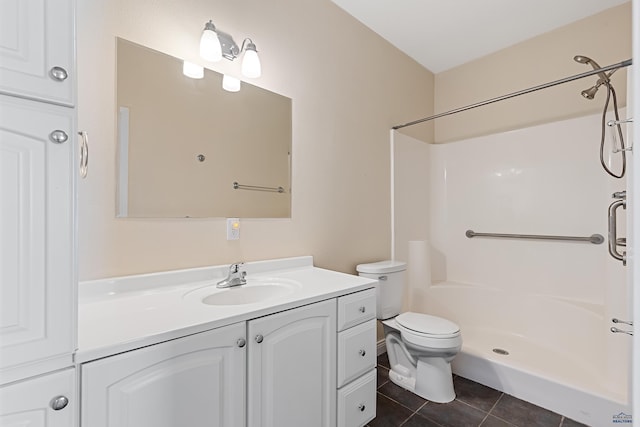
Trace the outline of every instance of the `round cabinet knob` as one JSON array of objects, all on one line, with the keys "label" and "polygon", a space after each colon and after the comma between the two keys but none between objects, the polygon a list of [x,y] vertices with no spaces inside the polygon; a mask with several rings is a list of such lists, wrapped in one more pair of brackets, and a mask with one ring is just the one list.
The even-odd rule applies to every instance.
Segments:
[{"label": "round cabinet knob", "polygon": [[366,308],[365,306],[361,306],[359,309],[359,310],[361,313],[365,313],[366,312]]},{"label": "round cabinet knob", "polygon": [[365,404],[360,404],[358,407],[358,409],[362,412],[364,412],[366,408]]},{"label": "round cabinet knob", "polygon": [[366,354],[366,351],[364,349],[361,349],[360,348],[359,353],[363,358]]},{"label": "round cabinet knob", "polygon": [[69,401],[67,397],[63,396],[57,396],[51,400],[50,405],[52,409],[58,411],[63,409],[68,405]]},{"label": "round cabinet knob", "polygon": [[261,343],[263,340],[263,336],[259,334],[260,335],[256,335],[255,340],[257,343]]},{"label": "round cabinet knob", "polygon": [[61,67],[56,66],[52,68],[51,67],[50,73],[51,77],[56,80],[60,81],[64,81],[68,78],[68,74],[66,70],[65,69]]},{"label": "round cabinet knob", "polygon": [[246,344],[246,340],[243,338],[241,338],[237,340],[237,346],[241,348],[243,348]]},{"label": "round cabinet knob", "polygon": [[61,130],[53,130],[49,135],[50,140],[55,143],[60,144],[65,142],[69,139],[67,133]]}]

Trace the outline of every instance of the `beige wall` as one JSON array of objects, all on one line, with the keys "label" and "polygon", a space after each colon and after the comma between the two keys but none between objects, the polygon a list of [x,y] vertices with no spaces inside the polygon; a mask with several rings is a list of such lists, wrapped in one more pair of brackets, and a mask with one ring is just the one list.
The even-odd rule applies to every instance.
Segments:
[{"label": "beige wall", "polygon": [[[78,3],[78,46],[79,94],[78,107],[79,129],[90,132],[91,153],[89,177],[78,184],[80,280],[86,279],[233,262],[311,254],[319,266],[353,273],[356,264],[390,257],[390,166],[389,127],[433,113],[433,75],[354,20],[328,0],[281,0],[273,3],[254,0],[189,1],[151,0],[128,1],[88,0]],[[115,218],[116,139],[115,134],[115,36],[204,65],[197,53],[200,32],[208,19],[237,39],[252,37],[261,55],[264,76],[251,82],[293,99],[292,218],[281,220],[242,220],[240,241],[226,241],[224,220],[156,220]],[[226,61],[210,66],[217,71],[239,76],[239,63]],[[433,140],[432,124],[408,130],[411,135],[427,141]]]},{"label": "beige wall", "polygon": [[[601,13],[436,75],[435,111],[439,113],[587,71],[592,67],[572,61],[575,55],[584,55],[592,58],[602,66],[620,62],[631,57],[631,2]],[[593,85],[598,78],[590,77],[437,120],[435,131],[435,141],[441,143],[569,118],[602,111],[606,95],[605,87],[601,87],[593,101],[585,100],[580,95],[581,91]],[[621,106],[626,104],[626,69],[616,71],[612,79]]]}]

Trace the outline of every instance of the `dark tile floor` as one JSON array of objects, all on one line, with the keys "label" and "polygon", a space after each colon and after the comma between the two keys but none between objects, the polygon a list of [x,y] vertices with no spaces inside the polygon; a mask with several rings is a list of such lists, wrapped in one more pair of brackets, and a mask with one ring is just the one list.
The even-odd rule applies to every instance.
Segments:
[{"label": "dark tile floor", "polygon": [[454,386],[457,398],[452,402],[444,404],[430,402],[392,383],[388,378],[389,364],[386,352],[378,357],[377,417],[369,423],[368,427],[515,427],[586,427],[586,426],[545,409],[461,377],[454,375]]}]

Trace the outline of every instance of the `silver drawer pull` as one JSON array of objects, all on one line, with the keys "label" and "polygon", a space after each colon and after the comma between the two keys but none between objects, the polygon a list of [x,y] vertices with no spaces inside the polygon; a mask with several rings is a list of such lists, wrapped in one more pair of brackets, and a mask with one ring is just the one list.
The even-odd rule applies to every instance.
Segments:
[{"label": "silver drawer pull", "polygon": [[63,68],[58,66],[56,66],[50,69],[50,76],[54,79],[59,81],[63,81],[67,79],[68,75],[67,71]]},{"label": "silver drawer pull", "polygon": [[256,335],[255,340],[257,343],[261,343],[263,340],[263,336],[259,334],[260,335]]},{"label": "silver drawer pull", "polygon": [[68,139],[68,134],[65,132],[61,130],[53,130],[49,135],[50,140],[55,143],[60,144],[66,142]]},{"label": "silver drawer pull", "polygon": [[366,408],[365,404],[360,404],[358,407],[358,409],[362,412],[364,412]]},{"label": "silver drawer pull", "polygon": [[241,348],[243,348],[246,344],[246,340],[243,338],[239,338],[237,341],[237,346]]},{"label": "silver drawer pull", "polygon": [[365,306],[361,306],[360,308],[359,306],[359,310],[361,313],[365,313],[366,312],[366,308]]},{"label": "silver drawer pull", "polygon": [[366,354],[366,351],[364,349],[361,349],[360,348],[359,353],[363,358]]},{"label": "silver drawer pull", "polygon": [[69,401],[67,397],[63,396],[57,396],[51,400],[50,405],[52,409],[58,411],[63,409],[68,405]]}]

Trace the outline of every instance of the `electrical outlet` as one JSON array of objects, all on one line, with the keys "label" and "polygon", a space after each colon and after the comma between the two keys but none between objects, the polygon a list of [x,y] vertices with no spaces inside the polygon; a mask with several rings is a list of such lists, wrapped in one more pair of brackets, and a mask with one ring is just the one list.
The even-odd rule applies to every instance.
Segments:
[{"label": "electrical outlet", "polygon": [[227,218],[226,222],[227,226],[227,240],[238,240],[240,237],[240,225],[239,218]]}]

